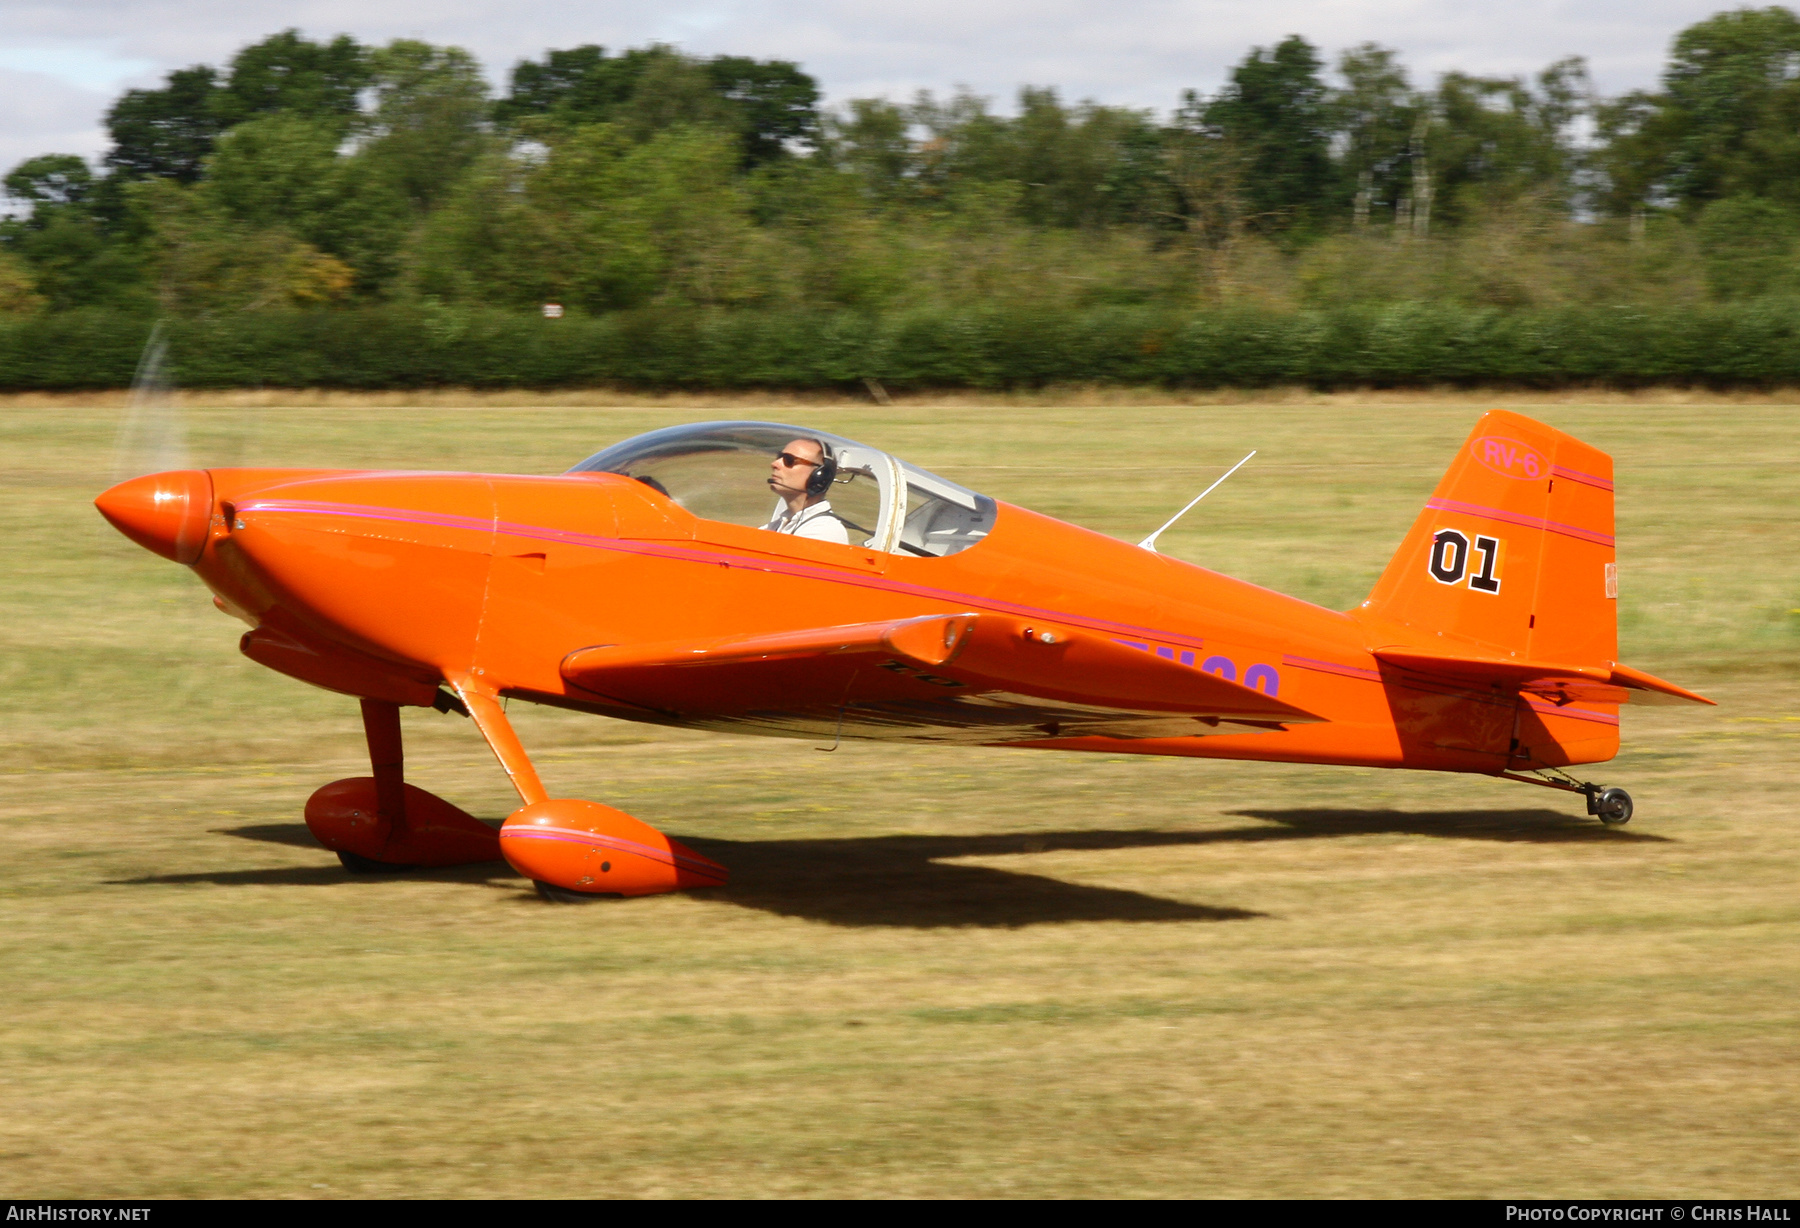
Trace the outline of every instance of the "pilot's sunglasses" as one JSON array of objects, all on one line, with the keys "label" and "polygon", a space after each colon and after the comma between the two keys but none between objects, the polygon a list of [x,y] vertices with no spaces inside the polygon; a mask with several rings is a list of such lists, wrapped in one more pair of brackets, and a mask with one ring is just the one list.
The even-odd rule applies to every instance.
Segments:
[{"label": "pilot's sunglasses", "polygon": [[798,465],[816,466],[819,462],[798,457],[784,451],[777,454],[776,459],[782,462],[785,467],[791,468]]}]

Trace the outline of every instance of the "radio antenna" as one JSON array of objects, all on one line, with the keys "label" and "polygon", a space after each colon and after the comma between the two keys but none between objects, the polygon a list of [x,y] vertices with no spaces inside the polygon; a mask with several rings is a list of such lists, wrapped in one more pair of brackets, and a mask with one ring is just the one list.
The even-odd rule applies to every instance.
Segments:
[{"label": "radio antenna", "polygon": [[1142,548],[1157,554],[1155,543],[1160,535],[1173,525],[1184,515],[1246,463],[1257,453],[1254,449],[1244,457],[1179,511],[1166,523],[1138,544]]}]

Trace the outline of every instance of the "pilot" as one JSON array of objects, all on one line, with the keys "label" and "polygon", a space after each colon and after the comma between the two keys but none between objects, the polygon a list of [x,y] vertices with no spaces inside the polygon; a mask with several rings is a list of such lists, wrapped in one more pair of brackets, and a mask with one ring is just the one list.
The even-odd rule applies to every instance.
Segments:
[{"label": "pilot", "polygon": [[773,518],[764,528],[775,532],[841,544],[850,543],[846,525],[832,511],[826,496],[836,469],[821,441],[801,437],[788,443],[772,460],[768,484],[781,501]]}]

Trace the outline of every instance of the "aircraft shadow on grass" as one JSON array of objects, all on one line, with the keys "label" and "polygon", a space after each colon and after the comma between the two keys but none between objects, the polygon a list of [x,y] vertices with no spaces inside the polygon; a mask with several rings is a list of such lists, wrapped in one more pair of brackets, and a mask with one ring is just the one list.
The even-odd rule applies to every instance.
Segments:
[{"label": "aircraft shadow on grass", "polygon": [[[1592,820],[1543,809],[1414,812],[1317,808],[1233,811],[1232,815],[1265,820],[1255,827],[1189,832],[1104,830],[1025,833],[774,840],[685,839],[693,849],[732,867],[731,885],[702,893],[704,898],[837,925],[931,928],[966,926],[1004,928],[1078,921],[1189,922],[1257,919],[1267,914],[1178,901],[1121,889],[1082,885],[1019,870],[954,863],[952,859],[1056,852],[1192,846],[1388,834],[1515,842],[1604,844],[1666,842],[1664,837],[1603,827]],[[129,885],[182,884],[324,886],[352,879],[373,885],[410,881],[483,883],[519,879],[503,862],[414,872],[393,876],[351,876],[334,862],[313,866],[157,875],[125,880]],[[218,834],[321,851],[303,824],[270,824],[220,830]]]},{"label": "aircraft shadow on grass", "polygon": [[1593,819],[1546,809],[1408,811],[1337,808],[1251,809],[1228,811],[1229,815],[1266,820],[1283,826],[1245,831],[1240,838],[1313,838],[1376,834],[1403,834],[1442,838],[1487,840],[1499,842],[1605,844],[1670,842],[1668,837],[1604,825]]}]

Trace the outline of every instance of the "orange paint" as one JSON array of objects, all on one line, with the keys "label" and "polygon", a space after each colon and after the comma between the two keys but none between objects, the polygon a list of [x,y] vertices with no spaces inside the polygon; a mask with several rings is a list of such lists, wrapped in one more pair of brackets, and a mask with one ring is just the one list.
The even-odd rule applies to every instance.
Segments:
[{"label": "orange paint", "polygon": [[586,894],[636,896],[687,888],[725,885],[729,871],[634,817],[600,803],[576,799],[554,799],[530,804],[510,815],[500,831],[500,845],[508,862],[528,878]]},{"label": "orange paint", "polygon": [[[471,714],[523,799],[497,843],[522,874],[566,891],[627,895],[724,882],[724,870],[607,806],[550,797],[504,715],[509,698],[670,725],[829,740],[847,737],[1425,769],[1515,775],[1610,759],[1616,752],[1621,701],[1706,699],[1617,662],[1611,464],[1607,455],[1524,416],[1494,410],[1479,421],[1370,596],[1357,610],[1334,612],[970,492],[856,442],[773,424],[728,423],[658,432],[615,446],[564,476],[225,469],[136,478],[101,495],[99,509],[135,542],[193,567],[226,610],[252,623],[245,654],[286,674],[378,704],[451,707]],[[819,484],[850,545],[765,530],[772,499],[757,486],[777,450],[796,437],[829,443],[833,480]],[[328,845],[376,861],[490,855],[493,849],[415,833],[452,828],[407,788],[379,809],[407,859],[325,817],[316,828]],[[386,717],[367,721],[378,784]]]}]

